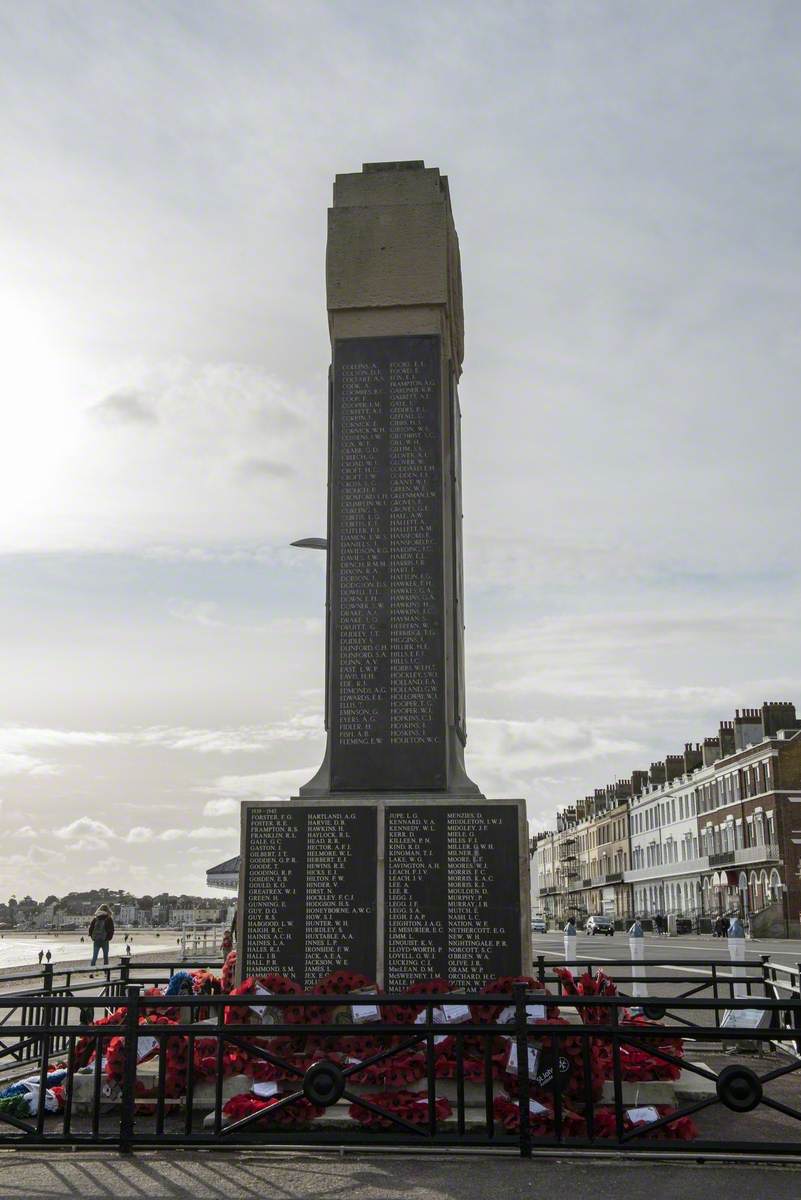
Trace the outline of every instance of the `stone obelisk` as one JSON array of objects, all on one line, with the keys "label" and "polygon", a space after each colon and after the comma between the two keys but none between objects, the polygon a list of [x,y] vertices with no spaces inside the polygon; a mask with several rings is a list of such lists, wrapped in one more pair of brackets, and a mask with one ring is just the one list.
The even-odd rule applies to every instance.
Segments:
[{"label": "stone obelisk", "polygon": [[494,975],[519,973],[530,961],[527,825],[523,800],[486,800],[464,770],[465,704],[459,380],[464,346],[460,259],[447,179],[421,162],[366,164],[360,173],[337,176],[328,224],[326,279],[332,362],[329,379],[328,532],[326,651],[326,753],[318,772],[289,803],[243,805],[240,957],[242,973],[279,969],[310,986],[327,971],[338,967],[362,972],[392,991],[431,976],[447,976],[456,987],[477,987]]},{"label": "stone obelisk", "polygon": [[329,547],[326,705],[328,748],[321,771],[300,793],[310,797],[350,791],[429,791],[461,796],[480,795],[464,769],[465,713],[463,629],[460,417],[457,387],[463,359],[463,316],[459,249],[446,178],[417,162],[366,165],[362,173],[337,176],[329,217],[326,278],[332,357],[329,421]]}]

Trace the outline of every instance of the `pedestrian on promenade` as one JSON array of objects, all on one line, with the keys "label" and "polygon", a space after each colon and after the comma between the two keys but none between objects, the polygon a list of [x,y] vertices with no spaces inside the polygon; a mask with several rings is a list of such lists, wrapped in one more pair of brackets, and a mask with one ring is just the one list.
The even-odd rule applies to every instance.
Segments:
[{"label": "pedestrian on promenade", "polygon": [[102,949],[104,965],[108,965],[109,955],[109,944],[114,935],[115,927],[110,907],[106,904],[100,904],[88,928],[88,933],[93,943],[93,955],[91,961],[93,967],[96,963],[100,952]]}]

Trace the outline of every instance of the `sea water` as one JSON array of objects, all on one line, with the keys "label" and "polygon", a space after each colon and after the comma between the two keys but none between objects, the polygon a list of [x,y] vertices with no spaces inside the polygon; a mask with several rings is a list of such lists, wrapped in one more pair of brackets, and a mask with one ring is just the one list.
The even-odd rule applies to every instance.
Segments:
[{"label": "sea water", "polygon": [[[40,951],[51,952],[51,964],[55,966],[65,963],[86,960],[87,965],[91,960],[94,945],[85,933],[83,944],[79,933],[72,935],[57,930],[19,933],[0,930],[0,970],[17,967],[21,969],[37,968],[39,964],[38,956]],[[158,938],[153,930],[138,930],[129,936],[132,960],[138,955],[164,949],[165,959],[175,958],[179,948],[176,931],[162,930]],[[110,961],[125,954],[126,946],[124,934],[116,933],[109,946]],[[102,966],[102,951],[99,960]]]}]

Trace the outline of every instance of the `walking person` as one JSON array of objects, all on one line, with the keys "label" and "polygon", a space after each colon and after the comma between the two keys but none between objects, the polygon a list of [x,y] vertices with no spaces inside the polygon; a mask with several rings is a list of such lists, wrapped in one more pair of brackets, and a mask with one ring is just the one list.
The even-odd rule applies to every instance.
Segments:
[{"label": "walking person", "polygon": [[104,965],[108,965],[109,957],[109,944],[114,935],[115,927],[110,907],[106,904],[100,904],[88,928],[88,933],[93,943],[93,955],[91,961],[91,966],[96,965],[99,954],[102,949]]}]

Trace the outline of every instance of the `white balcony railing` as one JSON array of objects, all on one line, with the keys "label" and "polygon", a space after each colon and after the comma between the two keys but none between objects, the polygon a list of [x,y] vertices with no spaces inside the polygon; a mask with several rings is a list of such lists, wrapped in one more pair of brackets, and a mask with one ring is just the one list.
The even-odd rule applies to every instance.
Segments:
[{"label": "white balcony railing", "polygon": [[709,858],[706,856],[695,859],[682,861],[626,871],[623,878],[625,882],[661,881],[666,878],[674,878],[689,875],[696,875],[709,869]]},{"label": "white balcony railing", "polygon": [[710,865],[713,869],[728,866],[736,866],[760,863],[778,862],[780,857],[778,844],[764,844],[755,846],[722,851],[710,856]]}]

